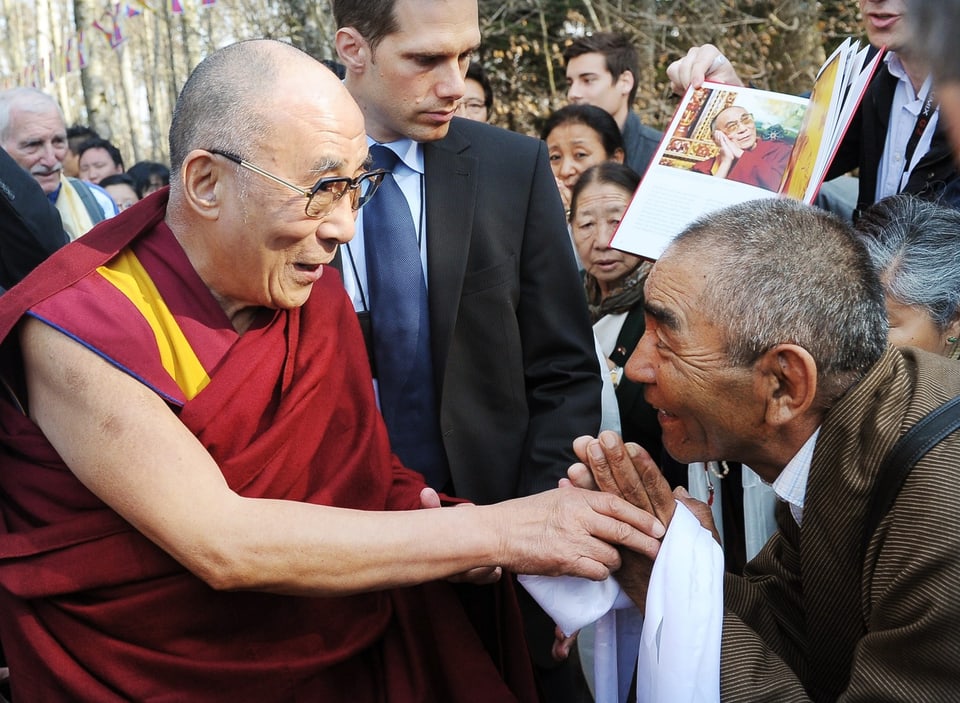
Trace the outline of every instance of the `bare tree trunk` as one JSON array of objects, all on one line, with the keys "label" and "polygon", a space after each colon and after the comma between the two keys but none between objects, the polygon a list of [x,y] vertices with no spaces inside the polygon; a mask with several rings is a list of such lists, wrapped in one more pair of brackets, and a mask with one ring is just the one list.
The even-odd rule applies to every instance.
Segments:
[{"label": "bare tree trunk", "polygon": [[196,66],[199,61],[198,33],[196,22],[196,10],[190,3],[183,3],[183,12],[179,17],[180,22],[181,48],[184,62],[186,66],[186,72],[189,73]]},{"label": "bare tree trunk", "polygon": [[[131,74],[129,53],[132,48],[129,44],[119,46],[113,51],[117,68],[117,76],[120,78],[116,81],[121,104],[115,104],[115,116],[124,115],[126,128],[123,135],[129,143],[129,148],[125,150],[128,160],[124,165],[128,167],[140,158],[141,151],[140,140],[140,127],[141,123],[139,107],[135,105],[135,90],[132,86],[133,78]],[[117,141],[121,141],[118,129],[116,135]]]},{"label": "bare tree trunk", "polygon": [[550,42],[549,29],[546,17],[542,3],[538,0],[537,7],[541,32],[541,40],[543,44],[544,50],[543,54],[545,67],[547,75],[547,81],[550,99],[554,99],[558,93],[557,89],[552,57],[548,49]]},{"label": "bare tree trunk", "polygon": [[167,63],[169,70],[167,76],[169,84],[169,109],[172,115],[174,105],[180,89],[177,79],[178,72],[177,67],[177,60],[176,43],[174,39],[173,19],[173,15],[170,9],[169,3],[164,3],[164,21],[167,43]]},{"label": "bare tree trunk", "polygon": [[35,55],[37,63],[37,88],[44,89],[48,87],[49,78],[47,62],[51,54],[52,44],[50,33],[52,8],[49,0],[36,0],[35,7],[35,33],[34,37]]},{"label": "bare tree trunk", "polygon": [[152,55],[144,54],[144,74],[147,78],[146,85],[148,107],[150,114],[150,135],[152,147],[147,159],[165,161],[168,149],[166,139],[170,116],[169,102],[167,98],[171,90],[175,90],[175,85],[169,86],[166,80],[171,80],[174,73],[173,66],[167,65],[162,49],[161,29],[165,28],[159,14],[153,13],[146,35],[146,45],[153,48]]},{"label": "bare tree trunk", "polygon": [[826,58],[819,28],[819,4],[802,0],[782,0],[769,9],[767,17],[770,23],[773,42],[770,52],[770,83],[779,92],[801,93],[810,89],[816,76],[816,71]]},{"label": "bare tree trunk", "polygon": [[105,40],[90,29],[92,22],[99,19],[98,11],[90,0],[74,0],[74,15],[77,29],[85,32],[86,42],[87,66],[81,70],[81,81],[87,124],[103,137],[107,138],[111,136],[109,105],[106,92],[106,82],[102,52],[109,49]]},{"label": "bare tree trunk", "polygon": [[2,40],[3,54],[8,60],[0,64],[0,69],[10,78],[13,85],[17,84],[20,72],[27,66],[25,48],[28,44],[24,15],[23,4],[9,0],[2,0],[0,3],[6,28],[6,37]]}]

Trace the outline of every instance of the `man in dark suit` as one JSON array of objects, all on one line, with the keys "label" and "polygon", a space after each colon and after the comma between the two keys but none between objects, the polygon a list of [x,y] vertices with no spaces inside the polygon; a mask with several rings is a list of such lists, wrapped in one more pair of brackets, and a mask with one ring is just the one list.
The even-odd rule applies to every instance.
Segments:
[{"label": "man in dark suit", "polygon": [[[955,700],[960,673],[960,602],[952,596],[960,587],[960,507],[955,494],[956,467],[960,459],[960,432],[953,432],[923,455],[904,479],[896,475],[904,461],[884,467],[897,441],[926,415],[960,393],[960,368],[954,360],[913,349],[888,346],[883,287],[861,244],[846,225],[820,210],[784,198],[744,203],[707,216],[678,236],[652,269],[645,287],[646,331],[624,370],[629,378],[644,384],[646,401],[658,409],[666,449],[680,461],[733,460],[747,464],[778,493],[777,531],[741,576],[725,574],[722,595],[724,612],[720,656],[720,696],[723,701]],[[608,451],[598,440],[579,439],[576,450],[592,467],[600,485],[650,510],[671,529],[678,499],[712,530],[710,510],[685,494],[673,495],[654,464],[639,449],[631,460],[622,444]],[[641,609],[645,605],[650,562],[633,555],[616,576]],[[581,465],[570,469],[575,483],[587,488],[588,471]],[[896,486],[893,502],[874,500]],[[599,448],[605,461],[588,459]]]},{"label": "man in dark suit", "polygon": [[[365,17],[359,3],[337,0],[334,6],[339,27],[336,43],[347,72],[345,84],[364,112],[369,139],[404,151],[398,179],[413,183],[413,213],[426,262],[433,363],[444,447],[454,493],[478,502],[487,503],[554,487],[573,457],[571,438],[599,424],[600,381],[586,307],[566,232],[563,212],[542,142],[493,127],[453,117],[462,95],[465,68],[479,40],[476,0],[442,3],[396,0],[392,7],[377,2],[377,18]],[[362,240],[343,253],[345,285],[358,297],[365,292],[363,213],[356,234]],[[450,15],[456,30],[437,36],[436,24]],[[400,23],[375,40],[374,23]]]},{"label": "man in dark suit", "polygon": [[[372,154],[383,144],[394,154],[393,176],[407,203],[394,214],[411,218],[428,295],[429,329],[410,334],[416,340],[429,333],[429,379],[409,385],[414,391],[433,381],[433,419],[428,418],[410,451],[393,430],[411,417],[409,412],[394,412],[392,400],[384,398],[386,364],[381,355],[405,335],[379,340],[376,333],[391,321],[379,320],[370,258],[381,253],[369,210],[359,216],[356,239],[341,251],[344,281],[362,317],[369,307],[375,373],[393,448],[409,467],[422,471],[434,485],[476,502],[487,503],[552,488],[574,458],[570,440],[599,426],[601,381],[586,305],[569,243],[563,211],[542,141],[454,116],[464,92],[464,74],[480,39],[477,0],[367,2],[335,0],[337,50],[346,70],[345,85],[363,110]],[[415,455],[431,440],[440,450],[422,461]],[[370,205],[386,202],[387,181]],[[543,646],[548,666],[549,642]]]}]

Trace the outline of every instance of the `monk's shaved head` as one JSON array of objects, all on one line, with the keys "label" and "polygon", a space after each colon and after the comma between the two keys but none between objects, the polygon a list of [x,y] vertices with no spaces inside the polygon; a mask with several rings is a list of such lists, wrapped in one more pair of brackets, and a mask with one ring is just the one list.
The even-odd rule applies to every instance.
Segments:
[{"label": "monk's shaved head", "polygon": [[181,92],[176,105],[169,133],[171,172],[171,182],[178,180],[180,168],[190,150],[216,148],[243,155],[256,141],[270,138],[271,106],[284,97],[280,86],[282,79],[297,76],[307,85],[319,75],[328,74],[332,84],[337,82],[332,73],[309,55],[290,45],[275,40],[249,40],[227,46],[210,55],[196,67]]}]

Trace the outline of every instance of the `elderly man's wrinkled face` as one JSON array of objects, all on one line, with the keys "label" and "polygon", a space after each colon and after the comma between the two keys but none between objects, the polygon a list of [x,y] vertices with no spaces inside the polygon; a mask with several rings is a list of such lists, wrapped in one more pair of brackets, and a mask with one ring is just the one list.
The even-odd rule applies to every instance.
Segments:
[{"label": "elderly man's wrinkled face", "polygon": [[49,194],[59,189],[62,165],[67,151],[66,128],[58,111],[52,107],[48,111],[32,112],[13,107],[10,112],[10,121],[6,136],[0,144],[20,166],[29,172],[37,181],[45,193]]},{"label": "elderly man's wrinkled face", "polygon": [[[285,310],[302,305],[334,256],[338,245],[353,237],[355,218],[349,194],[340,199],[329,213],[316,220],[305,214],[306,198],[284,186],[241,167],[223,156],[212,156],[224,179],[224,215],[218,223],[221,235],[208,242],[213,259],[202,277],[220,297],[230,300],[225,309],[255,305]],[[275,86],[276,104],[262,106],[270,129],[264,130],[261,138],[240,156],[247,161],[307,191],[322,177],[355,177],[365,170],[367,150],[363,118],[356,104],[333,74],[317,64],[322,71],[307,74],[300,65]]]},{"label": "elderly man's wrinkled face", "polygon": [[721,328],[701,314],[698,300],[704,288],[705,274],[710,262],[700,255],[668,254],[654,265],[645,285],[646,330],[626,366],[626,374],[632,380],[646,384],[643,396],[657,410],[665,448],[680,462],[727,459],[743,461],[756,438],[755,431],[763,423],[764,403],[754,389],[757,373],[751,368],[731,367],[724,346]]},{"label": "elderly man's wrinkled face", "polygon": [[758,137],[755,122],[751,114],[745,108],[735,106],[726,109],[719,113],[715,121],[715,128],[724,134],[741,148],[745,150],[753,149],[756,145]]}]

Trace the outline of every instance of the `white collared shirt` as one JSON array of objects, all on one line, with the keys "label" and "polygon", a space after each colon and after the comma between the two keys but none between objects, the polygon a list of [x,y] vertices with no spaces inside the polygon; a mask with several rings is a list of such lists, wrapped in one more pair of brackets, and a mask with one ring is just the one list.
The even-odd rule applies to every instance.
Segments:
[{"label": "white collared shirt", "polygon": [[[427,255],[425,241],[425,199],[422,189],[424,170],[423,146],[409,138],[383,144],[399,155],[400,161],[394,169],[394,177],[407,201],[420,243],[420,253],[425,281],[427,278]],[[363,215],[365,207],[358,210],[354,238],[342,248],[342,273],[345,289],[353,302],[355,310],[362,311],[370,308],[363,230]],[[377,143],[368,136],[368,147]]]},{"label": "white collared shirt", "polygon": [[909,165],[904,163],[907,146],[928,96],[932,89],[932,76],[928,75],[919,92],[915,91],[903,65],[894,52],[889,52],[884,59],[889,71],[898,81],[894,94],[885,142],[877,176],[876,200],[902,192],[918,161],[929,151],[940,111],[936,108],[918,142]]},{"label": "white collared shirt", "polygon": [[791,513],[798,525],[802,525],[802,518],[806,489],[815,446],[820,430],[819,426],[784,468],[772,485],[777,496],[789,504]]}]

